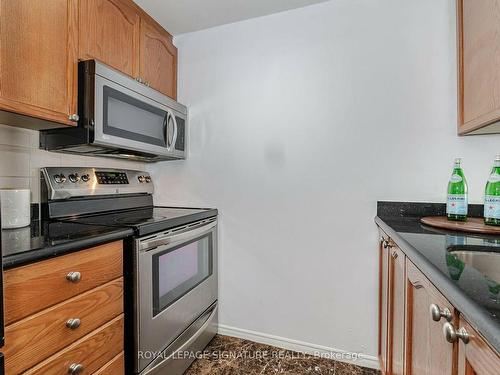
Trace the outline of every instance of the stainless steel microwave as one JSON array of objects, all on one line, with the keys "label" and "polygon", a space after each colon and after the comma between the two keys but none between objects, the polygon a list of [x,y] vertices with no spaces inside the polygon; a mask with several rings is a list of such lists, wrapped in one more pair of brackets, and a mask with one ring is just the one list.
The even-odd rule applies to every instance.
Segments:
[{"label": "stainless steel microwave", "polygon": [[142,83],[115,70],[96,60],[88,60],[79,63],[78,123],[77,127],[45,130],[40,132],[40,147],[47,150],[89,155],[94,156],[105,156],[150,161],[185,159],[187,151],[187,108],[183,105]]}]

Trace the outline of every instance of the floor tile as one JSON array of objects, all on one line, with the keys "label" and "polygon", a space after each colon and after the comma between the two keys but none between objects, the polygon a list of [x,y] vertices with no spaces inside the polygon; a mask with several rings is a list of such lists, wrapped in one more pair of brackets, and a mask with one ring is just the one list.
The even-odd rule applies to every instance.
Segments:
[{"label": "floor tile", "polygon": [[185,375],[277,375],[305,375],[309,374],[326,375],[379,375],[379,371],[365,368],[324,358],[320,358],[253,342],[246,340],[225,336],[217,335],[205,350],[208,355],[194,362],[187,371]]}]

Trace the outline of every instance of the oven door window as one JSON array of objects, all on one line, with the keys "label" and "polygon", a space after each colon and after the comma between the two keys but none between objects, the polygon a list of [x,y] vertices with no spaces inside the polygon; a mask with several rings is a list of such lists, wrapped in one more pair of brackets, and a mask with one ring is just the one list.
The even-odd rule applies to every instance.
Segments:
[{"label": "oven door window", "polygon": [[153,316],[156,316],[213,274],[213,259],[212,234],[209,234],[178,246],[153,255],[152,261],[153,273]]},{"label": "oven door window", "polygon": [[166,124],[167,112],[162,109],[146,103],[138,99],[116,90],[108,86],[103,86],[103,130],[104,134],[110,135],[158,146],[166,147]]}]

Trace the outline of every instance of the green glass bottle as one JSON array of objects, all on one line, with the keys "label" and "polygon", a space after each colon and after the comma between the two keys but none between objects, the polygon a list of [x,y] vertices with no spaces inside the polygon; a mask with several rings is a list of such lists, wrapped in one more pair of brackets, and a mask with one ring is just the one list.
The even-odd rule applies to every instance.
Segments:
[{"label": "green glass bottle", "polygon": [[490,225],[500,225],[500,155],[498,155],[495,160],[494,165],[485,188],[484,213],[484,218],[485,224]]},{"label": "green glass bottle", "polygon": [[463,221],[467,221],[468,205],[468,189],[466,179],[463,171],[461,167],[461,158],[456,158],[454,162],[454,168],[448,184],[448,190],[446,211],[448,220]]}]

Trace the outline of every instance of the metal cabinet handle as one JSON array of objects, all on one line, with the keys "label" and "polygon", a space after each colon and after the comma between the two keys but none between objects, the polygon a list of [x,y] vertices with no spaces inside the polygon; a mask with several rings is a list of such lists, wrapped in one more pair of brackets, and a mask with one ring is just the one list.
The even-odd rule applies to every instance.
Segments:
[{"label": "metal cabinet handle", "polygon": [[429,309],[430,315],[433,321],[439,322],[441,318],[445,318],[449,323],[452,319],[452,315],[451,311],[447,308],[442,309],[436,304],[430,304]]},{"label": "metal cabinet handle", "polygon": [[68,117],[69,120],[72,121],[76,122],[79,121],[79,115],[77,114],[70,114]]},{"label": "metal cabinet handle", "polygon": [[84,366],[81,364],[74,363],[70,365],[68,369],[68,373],[72,375],[77,375],[82,373],[84,369]]},{"label": "metal cabinet handle", "polygon": [[458,331],[454,328],[452,324],[448,322],[446,322],[443,326],[443,334],[445,338],[449,343],[453,343],[457,341],[460,339],[466,344],[470,341],[470,337],[468,333],[465,328],[462,327],[458,329]]},{"label": "metal cabinet handle", "polygon": [[390,240],[383,239],[382,244],[382,245],[384,249],[391,248],[392,246],[389,241]]},{"label": "metal cabinet handle", "polygon": [[70,318],[66,323],[66,327],[72,330],[75,330],[80,327],[81,323],[81,320],[77,318]]},{"label": "metal cabinet handle", "polygon": [[398,254],[395,250],[393,253],[392,251],[392,255],[391,253],[393,259],[397,259],[398,258]]},{"label": "metal cabinet handle", "polygon": [[74,283],[78,283],[81,279],[81,273],[79,272],[70,272],[66,275],[66,279],[71,282]]}]

